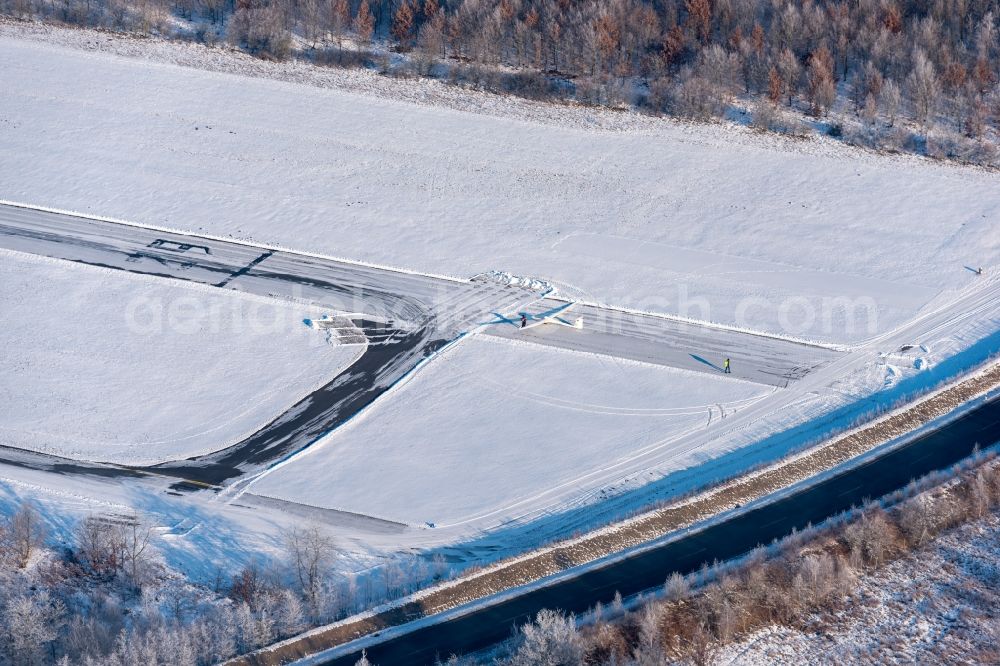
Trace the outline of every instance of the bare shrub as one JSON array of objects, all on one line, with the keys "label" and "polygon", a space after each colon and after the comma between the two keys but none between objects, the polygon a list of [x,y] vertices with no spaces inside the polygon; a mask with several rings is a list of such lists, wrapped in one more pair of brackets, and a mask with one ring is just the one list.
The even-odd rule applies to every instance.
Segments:
[{"label": "bare shrub", "polygon": [[844,532],[844,536],[852,552],[860,553],[861,561],[866,565],[874,567],[880,566],[891,552],[894,545],[895,526],[888,520],[884,511],[880,508],[874,508],[863,513],[858,520],[848,525]]},{"label": "bare shrub", "polygon": [[712,663],[715,652],[715,647],[713,637],[709,629],[704,624],[697,624],[687,641],[685,656],[696,666],[707,666]]},{"label": "bare shrub", "polygon": [[829,553],[823,552],[807,556],[800,562],[799,572],[808,587],[809,595],[807,603],[812,604],[828,597],[835,590],[836,568],[834,560]]},{"label": "bare shrub", "polygon": [[284,8],[277,0],[242,0],[238,5],[229,23],[228,34],[230,41],[254,54],[280,59],[288,58],[291,47],[291,40],[286,27],[287,19]]},{"label": "bare shrub", "polygon": [[83,563],[91,573],[97,576],[110,577],[114,576],[120,565],[119,553],[123,549],[118,543],[116,530],[114,524],[104,517],[88,516],[76,529],[75,536],[78,555]]},{"label": "bare shrub", "polygon": [[758,105],[751,119],[751,126],[755,129],[762,131],[766,131],[771,130],[776,121],[778,112],[775,103],[768,101],[761,101]]},{"label": "bare shrub", "polygon": [[839,552],[834,555],[834,564],[835,568],[832,594],[841,597],[846,596],[854,587],[857,581],[857,571],[852,567],[844,556]]},{"label": "bare shrub", "polygon": [[255,559],[247,565],[234,577],[229,590],[229,595],[232,599],[245,605],[252,609],[259,607],[266,593],[270,592],[270,587]]},{"label": "bare shrub", "polygon": [[942,519],[940,515],[941,510],[940,503],[933,498],[926,494],[921,494],[903,503],[899,510],[899,526],[909,545],[914,548],[918,548],[922,546],[937,533],[938,526]]},{"label": "bare shrub", "polygon": [[627,638],[623,634],[619,625],[600,621],[590,628],[587,637],[587,647],[586,662],[600,664],[624,662],[631,651]]},{"label": "bare shrub", "polygon": [[689,69],[680,79],[678,84],[673,88],[669,107],[677,115],[697,120],[705,120],[722,114],[722,104],[716,89],[710,82],[703,78],[692,74]]}]

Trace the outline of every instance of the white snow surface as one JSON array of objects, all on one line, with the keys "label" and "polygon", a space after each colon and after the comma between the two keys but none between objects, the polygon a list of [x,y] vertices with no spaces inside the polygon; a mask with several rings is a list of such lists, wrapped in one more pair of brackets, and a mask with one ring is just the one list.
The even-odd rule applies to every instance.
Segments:
[{"label": "white snow surface", "polygon": [[[897,327],[943,289],[958,289],[970,279],[970,267],[1000,265],[1000,235],[996,229],[1000,192],[995,174],[908,158],[883,158],[853,150],[834,151],[824,140],[796,141],[763,138],[731,124],[695,126],[659,119],[578,108],[544,106],[427,83],[389,82],[371,72],[340,73],[299,64],[262,64],[215,50],[143,40],[142,52],[159,62],[77,50],[32,39],[45,39],[80,45],[90,33],[47,32],[40,38],[28,27],[0,24],[0,84],[0,198],[263,242],[410,269],[466,277],[496,269],[547,279],[575,297],[646,311],[663,312],[831,342],[853,342]],[[872,299],[878,313],[853,320],[837,299]],[[166,64],[170,59],[218,68],[227,57],[228,68],[274,78],[255,78]],[[447,102],[449,107],[398,101],[399,97]]]},{"label": "white snow surface", "polygon": [[150,464],[193,456],[223,448],[252,433],[353,362],[365,347],[330,344],[325,335],[302,324],[303,317],[317,314],[305,307],[215,288],[48,259],[0,249],[0,293],[4,322],[0,330],[0,404],[4,405],[0,428],[0,444],[80,459],[130,464]]},{"label": "white snow surface", "polygon": [[726,378],[476,336],[450,350],[392,395],[390,403],[331,435],[296,460],[273,471],[251,486],[255,494],[419,525],[430,523],[439,528],[466,526],[485,529],[526,514],[599,489],[632,458],[659,449],[665,465],[683,467],[715,451],[670,450],[671,444],[686,432],[705,429],[711,417],[721,425],[721,408],[731,415],[770,392],[770,388]]},{"label": "white snow surface", "polygon": [[[525,276],[552,284],[564,296],[847,346],[844,357],[778,392],[732,380],[468,336],[377,402],[360,418],[251,485],[250,492],[440,528],[357,538],[367,549],[439,545],[510,518],[559,516],[544,527],[503,544],[498,557],[577,528],[562,513],[584,506],[594,522],[734,474],[854,423],[860,409],[904,398],[897,386],[933,386],[947,377],[948,359],[1000,330],[1000,189],[996,174],[908,157],[880,157],[821,139],[792,141],[725,124],[698,126],[633,114],[527,102],[421,81],[396,81],[368,72],[321,69],[298,63],[266,63],[221,49],[0,22],[0,198],[263,243],[434,274]],[[80,281],[65,279],[62,291],[40,284],[0,285],[4,321],[31,318],[1,333],[6,363],[27,361],[37,393],[18,393],[16,402],[61,395],[62,404],[5,406],[3,425],[20,413],[20,431],[58,428],[48,440],[32,433],[30,447],[93,458],[96,439],[117,433],[117,455],[148,463],[218,447],[179,438],[201,432],[191,423],[214,424],[294,378],[300,396],[351,360],[300,323],[311,312],[283,309],[293,327],[276,346],[221,333],[192,342],[173,335],[162,340],[176,355],[125,339],[107,323],[122,313],[107,301],[163,285],[114,273],[97,296]],[[200,514],[157,494],[157,511],[184,514],[184,527],[173,540],[202,565],[205,545],[242,553],[228,538],[261,509],[219,502]],[[6,483],[91,495],[111,486],[8,467]],[[878,308],[876,321],[864,314],[853,325],[841,302],[871,298]],[[159,401],[185,417],[184,433],[142,430],[171,420],[156,408]],[[122,372],[121,359],[161,375],[162,383],[139,394],[145,374]],[[283,398],[254,414],[264,422],[294,402],[292,389]],[[831,413],[837,417],[784,438],[773,434]],[[66,321],[82,304],[99,314],[79,313],[85,333]],[[231,441],[254,426],[225,424]],[[647,495],[624,492],[668,477]],[[190,382],[216,382],[217,395]],[[73,387],[57,386],[57,376],[72,377]],[[623,496],[630,506],[598,500]]]}]

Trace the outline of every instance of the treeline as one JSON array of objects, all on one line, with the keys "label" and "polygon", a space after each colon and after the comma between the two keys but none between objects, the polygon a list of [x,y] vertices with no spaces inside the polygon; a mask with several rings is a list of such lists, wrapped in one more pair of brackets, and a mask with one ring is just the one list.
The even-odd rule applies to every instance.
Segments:
[{"label": "treeline", "polygon": [[[808,629],[808,621],[817,614],[835,615],[847,608],[848,599],[860,576],[923,547],[940,532],[986,515],[1000,504],[1000,467],[991,456],[955,476],[946,472],[927,479],[890,498],[891,509],[874,503],[823,529],[809,529],[789,537],[769,550],[760,548],[738,565],[707,567],[691,576],[670,575],[659,597],[625,610],[619,596],[606,607],[596,606],[591,621],[579,628],[574,618],[555,611],[543,611],[515,637],[493,662],[513,666],[592,664],[640,665],[674,663],[710,664],[719,647],[768,626],[780,625]],[[473,660],[455,659],[453,663],[479,663]],[[982,650],[992,650],[993,644],[980,646]]]},{"label": "treeline", "polygon": [[80,522],[69,538],[63,541],[49,534],[42,516],[31,504],[24,503],[7,519],[0,518],[0,665],[30,666],[46,664],[94,666],[207,666],[262,647],[316,625],[328,623],[406,594],[451,573],[443,561],[413,557],[393,559],[358,576],[343,575],[334,569],[334,540],[319,527],[311,526],[293,529],[285,535],[285,552],[274,561],[250,563],[238,571],[219,570],[212,585],[195,585],[165,565],[159,553],[158,531],[138,515],[94,515]]},{"label": "treeline", "polygon": [[[754,120],[759,127],[795,132],[805,128],[784,116],[782,108],[823,118],[833,109],[838,115],[827,131],[858,142],[991,163],[1000,110],[1000,49],[998,43],[999,0],[521,0],[0,0],[0,9],[7,14],[212,41],[223,38],[257,55],[278,58],[294,55],[343,64],[373,64],[376,60],[368,49],[372,41],[410,56],[394,66],[383,56],[385,71],[436,75],[454,82],[533,97],[571,99],[590,104],[623,106],[701,119],[723,115],[740,98],[756,109]],[[188,28],[179,28],[165,19],[171,14],[187,20]],[[937,144],[926,143],[931,129],[937,130]],[[905,119],[908,131],[897,127]]]}]

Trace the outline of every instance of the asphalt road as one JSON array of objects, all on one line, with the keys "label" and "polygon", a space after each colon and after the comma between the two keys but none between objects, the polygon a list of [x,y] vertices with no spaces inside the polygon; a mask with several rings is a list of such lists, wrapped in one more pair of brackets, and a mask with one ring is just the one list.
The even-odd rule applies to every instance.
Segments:
[{"label": "asphalt road", "polygon": [[[714,560],[725,561],[802,528],[905,486],[910,480],[954,464],[971,453],[977,444],[982,448],[1000,442],[1000,399],[994,399],[936,431],[930,432],[897,449],[778,500],[737,515],[705,529],[625,559],[475,611],[452,620],[428,626],[365,648],[370,662],[382,665],[430,664],[454,654],[466,654],[489,647],[510,637],[511,631],[543,608],[556,608],[581,614],[598,602],[608,603],[618,590],[624,597],[661,586],[672,572],[689,573]],[[360,649],[332,651],[329,659],[313,661],[333,666],[350,666],[360,657]]]}]

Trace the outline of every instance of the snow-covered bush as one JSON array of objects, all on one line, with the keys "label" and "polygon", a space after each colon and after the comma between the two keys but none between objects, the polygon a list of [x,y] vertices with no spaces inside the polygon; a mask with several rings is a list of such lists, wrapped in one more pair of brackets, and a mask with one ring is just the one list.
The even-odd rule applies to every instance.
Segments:
[{"label": "snow-covered bush", "polygon": [[574,616],[546,609],[539,612],[534,621],[521,627],[519,646],[507,663],[511,666],[576,666],[582,662],[583,654],[583,642],[577,630]]}]

